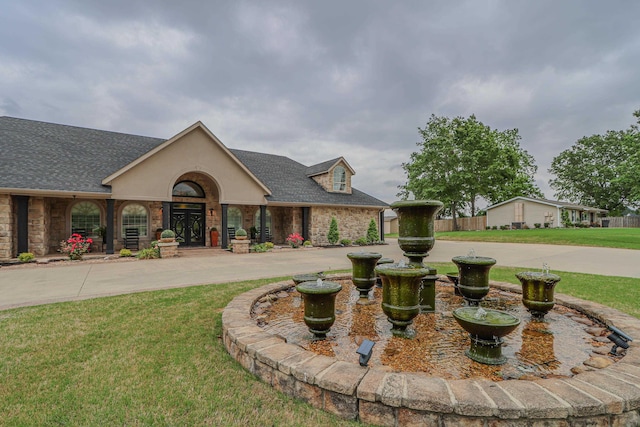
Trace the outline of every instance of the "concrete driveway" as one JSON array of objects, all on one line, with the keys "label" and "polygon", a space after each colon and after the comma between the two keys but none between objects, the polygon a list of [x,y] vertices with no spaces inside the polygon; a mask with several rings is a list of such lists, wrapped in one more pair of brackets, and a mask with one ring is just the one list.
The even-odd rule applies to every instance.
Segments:
[{"label": "concrete driveway", "polygon": [[[151,290],[206,284],[215,284],[254,279],[351,268],[351,263],[345,254],[360,251],[357,247],[344,248],[319,248],[288,250],[238,255],[218,250],[182,251],[182,256],[177,258],[140,261],[134,260],[98,263],[79,262],[69,263],[57,263],[58,265],[0,268],[0,309]],[[545,261],[553,271],[566,271],[640,278],[640,251],[634,250],[546,245],[437,241],[426,262],[449,262],[453,256],[467,254],[472,248],[478,256],[488,256],[496,259],[499,266],[512,266],[539,270]],[[404,257],[395,239],[387,239],[387,245],[365,247],[366,251],[378,252],[397,261]]]}]

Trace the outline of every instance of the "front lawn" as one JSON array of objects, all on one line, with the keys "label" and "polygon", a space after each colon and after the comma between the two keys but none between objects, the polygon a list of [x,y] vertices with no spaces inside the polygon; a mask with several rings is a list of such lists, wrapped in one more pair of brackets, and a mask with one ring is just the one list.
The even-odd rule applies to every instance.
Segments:
[{"label": "front lawn", "polygon": [[494,230],[472,231],[442,232],[436,233],[436,240],[480,241],[506,243],[527,243],[602,247],[632,249],[640,249],[640,228],[568,228],[546,229],[515,230]]}]

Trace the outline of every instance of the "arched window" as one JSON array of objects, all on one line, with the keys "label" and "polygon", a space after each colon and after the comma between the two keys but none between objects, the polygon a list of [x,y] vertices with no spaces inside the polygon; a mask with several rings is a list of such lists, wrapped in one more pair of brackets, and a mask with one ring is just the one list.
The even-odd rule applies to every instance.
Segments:
[{"label": "arched window", "polygon": [[71,210],[71,232],[79,232],[85,235],[96,235],[95,229],[101,226],[100,219],[100,208],[93,202],[86,201],[84,202],[80,202],[74,205]]},{"label": "arched window", "polygon": [[345,169],[341,166],[334,167],[333,176],[333,191],[346,191],[346,173]]},{"label": "arched window", "polygon": [[178,197],[182,197],[205,198],[205,193],[200,185],[192,181],[182,181],[174,185],[172,195]]},{"label": "arched window", "polygon": [[233,228],[237,229],[242,228],[242,213],[240,209],[235,207],[229,207],[227,213],[227,225],[229,228]]},{"label": "arched window", "polygon": [[122,218],[121,235],[124,236],[126,228],[137,228],[140,236],[147,236],[148,224],[148,218],[147,209],[143,206],[139,204],[127,204],[122,210]]}]

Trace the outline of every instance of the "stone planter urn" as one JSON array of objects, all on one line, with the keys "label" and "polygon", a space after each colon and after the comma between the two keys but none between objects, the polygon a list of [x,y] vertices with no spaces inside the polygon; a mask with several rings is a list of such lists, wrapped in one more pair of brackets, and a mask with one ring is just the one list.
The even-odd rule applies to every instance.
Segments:
[{"label": "stone planter urn", "polygon": [[443,208],[443,203],[435,200],[411,200],[409,201],[398,201],[393,203],[391,207],[396,213],[398,218],[399,232],[398,243],[404,254],[410,260],[410,264],[419,267],[423,267],[423,259],[428,256],[428,252],[432,249],[435,243],[434,223],[435,215]]},{"label": "stone planter urn", "polygon": [[489,271],[492,266],[496,264],[496,260],[488,257],[479,257],[471,254],[466,256],[457,256],[451,259],[457,266],[459,271],[458,280],[458,288],[461,294],[467,303],[472,306],[477,306],[482,299],[489,293]]},{"label": "stone planter urn", "polygon": [[454,295],[458,296],[462,296],[458,287],[459,279],[458,272],[448,272],[450,273],[445,273],[446,276],[451,283],[453,283],[454,287]]},{"label": "stone planter urn", "polygon": [[542,319],[548,311],[552,309],[555,303],[554,296],[554,289],[556,285],[561,279],[558,275],[546,272],[534,272],[528,271],[515,274],[522,286],[522,300],[524,305],[535,319]]},{"label": "stone planter urn", "polygon": [[320,272],[318,273],[309,273],[294,275],[292,278],[296,286],[304,282],[312,281],[316,282],[319,278],[324,280],[326,278],[325,277],[324,273]]},{"label": "stone planter urn", "polygon": [[506,312],[492,309],[484,309],[481,307],[464,307],[454,310],[452,313],[459,325],[469,333],[471,341],[470,349],[464,353],[471,359],[477,362],[490,365],[497,365],[504,364],[508,359],[502,355],[503,337],[516,329],[520,322],[518,318]]},{"label": "stone planter urn", "polygon": [[304,302],[304,321],[311,333],[313,333],[316,339],[325,339],[327,334],[335,321],[335,299],[342,286],[336,282],[326,281],[319,278],[315,281],[309,281],[303,282],[296,286],[296,290],[302,295]]},{"label": "stone planter urn", "polygon": [[375,272],[381,276],[383,284],[382,293],[382,309],[392,326],[391,330],[394,336],[407,338],[411,338],[415,335],[415,331],[410,331],[406,328],[412,324],[413,320],[420,312],[420,294],[419,292],[422,280],[430,271],[426,268],[419,268],[411,266],[404,266],[400,264],[383,264],[375,268]]},{"label": "stone planter urn", "polygon": [[[378,259],[377,266],[385,264],[391,264],[395,262],[392,258],[388,258],[385,257]],[[381,288],[382,286],[382,280],[379,274],[376,274],[376,287]]]},{"label": "stone planter urn", "polygon": [[428,273],[422,280],[419,293],[420,297],[420,313],[431,313],[435,312],[435,298],[436,292],[435,287],[436,281],[438,278],[436,269],[428,266],[424,267],[428,269]]},{"label": "stone planter urn", "polygon": [[367,304],[370,290],[373,288],[376,282],[376,274],[374,270],[378,262],[382,257],[381,253],[369,252],[354,252],[346,254],[352,263],[352,280],[359,292],[360,296],[359,304]]}]

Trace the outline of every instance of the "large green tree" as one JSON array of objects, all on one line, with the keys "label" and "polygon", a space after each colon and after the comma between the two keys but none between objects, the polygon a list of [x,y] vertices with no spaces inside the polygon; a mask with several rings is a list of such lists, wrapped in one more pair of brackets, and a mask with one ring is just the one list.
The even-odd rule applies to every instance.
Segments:
[{"label": "large green tree", "polygon": [[407,183],[399,187],[399,197],[406,198],[412,193],[416,199],[437,199],[445,204],[444,214],[454,217],[454,227],[459,213],[468,209],[475,216],[477,200],[482,197],[493,204],[517,196],[542,196],[534,182],[533,175],[537,169],[533,158],[520,147],[517,129],[502,131],[493,130],[477,120],[474,115],[467,118],[457,117],[453,119],[432,115],[424,128],[418,128],[423,141],[417,142],[420,150],[411,154],[410,161],[402,165],[407,175]]},{"label": "large green tree", "polygon": [[[640,133],[637,125],[632,125],[629,129],[620,131],[609,130],[603,135],[594,135],[581,138],[570,148],[562,152],[553,159],[549,172],[556,176],[550,180],[550,186],[556,190],[556,196],[570,201],[609,210],[609,214],[613,216],[619,215],[628,207],[639,207],[640,201]],[[634,115],[640,118],[640,111],[635,111]]]}]

